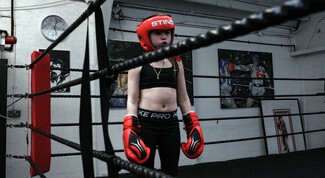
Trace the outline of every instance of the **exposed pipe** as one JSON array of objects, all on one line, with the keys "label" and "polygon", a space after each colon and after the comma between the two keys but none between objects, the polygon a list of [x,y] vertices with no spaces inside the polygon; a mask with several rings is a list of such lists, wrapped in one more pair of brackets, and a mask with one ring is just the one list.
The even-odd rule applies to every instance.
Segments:
[{"label": "exposed pipe", "polygon": [[8,41],[10,45],[9,47],[5,47],[6,52],[7,51],[11,51],[13,50],[13,46],[16,42],[16,37],[14,35],[14,6],[13,1],[15,0],[11,0],[11,36],[9,36],[7,37],[6,42],[8,38]]},{"label": "exposed pipe", "polygon": [[249,1],[245,0],[231,0],[234,1],[240,2],[248,4],[261,6],[268,7],[273,7],[274,5],[267,4],[263,4],[258,2]]}]

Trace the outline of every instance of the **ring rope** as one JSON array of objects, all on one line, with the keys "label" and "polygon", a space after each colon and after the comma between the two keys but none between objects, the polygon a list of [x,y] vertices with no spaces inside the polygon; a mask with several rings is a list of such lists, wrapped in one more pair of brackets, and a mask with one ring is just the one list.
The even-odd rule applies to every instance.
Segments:
[{"label": "ring rope", "polygon": [[[256,98],[263,97],[261,98],[266,97],[301,97],[318,96],[325,96],[325,93],[312,93],[308,94],[292,94],[274,95],[256,96],[252,96]],[[204,95],[200,96],[192,96],[189,98],[235,98],[239,96],[232,96],[231,96],[213,95]],[[82,96],[80,95],[59,95],[53,94],[55,95],[51,95],[51,97],[56,98],[79,98]],[[126,98],[126,96],[113,96],[110,98]],[[94,98],[100,98],[100,96],[98,95],[92,95],[89,97]],[[253,97],[250,95],[240,95],[240,96],[245,97]],[[12,105],[11,103],[8,107]]]},{"label": "ring rope", "polygon": [[[239,139],[227,140],[219,141],[209,142],[205,142],[204,145],[217,144],[226,143],[235,142],[246,141],[253,140],[264,139],[278,137],[283,136],[280,134],[278,135],[272,135],[256,137],[245,138]],[[287,135],[295,135],[309,133],[325,131],[325,129],[317,129],[319,130],[306,131],[291,133],[287,133]]]},{"label": "ring rope", "polygon": [[[245,141],[259,139],[277,137],[282,135],[270,135],[272,136],[262,137],[258,137],[244,138],[240,139],[228,140],[212,142],[207,142],[204,144],[212,144],[225,143],[234,142]],[[308,131],[300,132],[296,132],[289,135],[291,135],[309,133],[323,131],[325,131],[325,129],[321,129],[317,130]],[[64,154],[60,154],[52,155],[56,157],[63,156],[69,156],[78,155],[81,153],[66,153]],[[23,156],[7,155],[7,157],[12,158],[23,158]],[[302,114],[289,114],[292,115],[304,115]],[[123,152],[123,150],[116,150],[116,152],[121,151],[119,152]],[[271,116],[264,116],[267,117],[273,117],[273,115],[269,115]],[[320,113],[316,113],[314,114],[318,114]],[[323,113],[325,113],[324,111]],[[204,121],[206,121],[205,119]]]},{"label": "ring rope", "polygon": [[[219,120],[223,120],[238,119],[245,119],[260,118],[264,118],[260,116],[247,116],[245,117],[240,117],[234,118],[236,117],[229,118],[231,117],[226,118],[202,119],[199,120],[204,121],[208,121],[217,120],[217,124]],[[245,138],[233,140],[228,140],[218,141],[221,143],[244,141],[251,140],[260,139],[264,138],[265,139],[268,137],[254,137],[250,138]],[[308,133],[325,131],[324,129],[321,129],[317,130],[313,130],[305,131],[301,132],[303,134]],[[59,155],[56,157],[61,156],[68,156],[77,155],[81,153],[67,153],[64,155]],[[288,114],[284,116],[290,116],[299,115],[299,116],[303,115],[307,115],[307,113],[301,113],[303,114]],[[123,148],[119,150],[114,150],[113,149],[114,153],[120,152],[124,152]],[[315,113],[308,113],[309,114],[325,114],[325,112],[317,112]],[[276,115],[266,115],[264,117],[273,117]],[[113,124],[122,124],[122,122],[116,122]],[[20,123],[20,127],[24,125],[23,123]],[[213,143],[217,144],[219,142],[211,142],[211,144]],[[296,132],[293,134],[299,134],[301,133]],[[111,124],[113,123],[107,123],[107,125]],[[28,143],[28,139],[26,137],[27,141]],[[181,120],[178,121],[181,122]],[[53,125],[54,124],[50,125],[53,126]],[[102,123],[97,123],[100,124]],[[53,156],[55,155],[50,155]],[[59,123],[58,125],[60,125]],[[64,125],[63,123],[62,125]]]},{"label": "ring rope", "polygon": [[44,174],[33,160],[28,156],[25,157],[25,158],[30,164],[34,169],[38,175],[42,178],[46,178],[46,176]]},{"label": "ring rope", "polygon": [[[280,134],[277,135],[261,136],[244,138],[228,140],[217,141],[207,142],[203,143],[206,145],[219,144],[235,142],[246,141],[264,139],[278,137],[283,136]],[[53,154],[50,156],[55,157],[60,157],[73,156],[77,156],[82,154],[79,152],[77,153],[63,153]],[[294,135],[310,133],[321,132],[325,131],[325,129],[319,129],[315,130],[305,131],[302,132],[288,133],[288,135]],[[6,157],[10,158],[23,159],[27,157],[25,156],[17,155],[7,154]],[[122,149],[120,150],[114,150],[114,152],[124,152],[124,150]]]},{"label": "ring rope", "polygon": [[[220,76],[204,75],[188,75],[188,77],[199,78],[217,78],[234,79],[260,79],[262,78],[252,77],[232,77]],[[301,80],[303,81],[307,80],[312,81],[325,81],[325,78],[322,77],[318,78],[293,78],[277,77],[271,77],[266,79],[281,80],[288,80],[301,81]]]},{"label": "ring rope", "polygon": [[[268,79],[279,80],[283,80],[302,81],[325,81],[325,78],[270,78]],[[241,77],[228,77],[214,76],[196,75],[192,75],[188,77],[206,78],[220,78],[239,79],[260,79],[255,77],[250,78],[246,77],[247,78]],[[10,94],[6,96],[13,98],[11,97],[21,98],[6,107],[8,107],[14,104],[23,98],[27,98],[28,97],[30,98],[34,95],[26,93],[24,94]],[[284,97],[289,96],[287,97],[306,96],[324,96],[324,93],[315,93],[317,94],[295,95],[272,95],[272,97]],[[65,98],[77,98],[81,96],[79,95],[51,95],[51,97],[56,97],[56,98],[60,97]],[[123,98],[127,96],[125,96],[112,96],[112,98]],[[92,95],[91,97],[97,98],[101,96],[98,95]],[[235,96],[227,96],[227,98],[230,98]],[[215,97],[219,98],[219,96],[214,96],[211,97],[217,98]],[[111,78],[111,80],[115,80],[115,78]],[[198,98],[203,98],[199,96],[198,96]],[[80,69],[76,69],[74,70],[78,70]],[[202,97],[206,97],[208,96],[204,96]],[[52,90],[56,91],[55,89]],[[224,97],[222,96],[220,96],[220,97]],[[260,96],[255,96],[258,97]]]},{"label": "ring rope", "polygon": [[28,66],[27,64],[24,65],[7,65],[7,68],[12,68],[10,69],[17,68],[26,68],[27,70]]},{"label": "ring rope", "polygon": [[[246,119],[263,118],[274,117],[277,115],[266,115],[262,116],[247,116],[229,117],[210,118],[200,118],[199,120],[200,122],[211,121],[231,120],[239,120]],[[18,123],[16,124],[6,124],[6,127],[13,128],[22,128],[26,127],[26,124],[19,122],[7,117],[4,117],[2,118],[11,119],[11,121]],[[314,115],[320,115],[325,114],[325,111],[323,111],[318,112],[312,112],[295,114],[291,114],[285,115],[284,113],[284,116],[295,116]],[[79,123],[53,123],[52,122],[51,127],[62,127],[79,126]],[[108,125],[120,125],[124,122],[108,122],[107,126]],[[98,125],[103,125],[103,123],[99,122],[95,122],[91,124],[95,126]],[[180,119],[179,122],[182,122]]]},{"label": "ring rope", "polygon": [[[235,42],[242,43],[253,44],[266,45],[271,46],[288,47],[293,48],[294,52],[295,50],[295,45],[276,44],[272,43],[267,43],[252,41],[237,40],[229,39],[230,40],[226,40],[224,41]],[[132,33],[136,33],[135,31],[122,29],[118,29],[114,27],[110,27],[112,28],[109,28],[109,30],[116,31]],[[174,34],[174,37],[184,37],[188,38],[195,37],[195,36],[186,35],[182,35]]]},{"label": "ring rope", "polygon": [[[68,68],[64,68],[52,67],[51,65],[50,70],[55,70],[68,71],[81,72],[84,70],[82,69]],[[89,72],[96,72],[99,70],[89,70]]]},{"label": "ring rope", "polygon": [[[187,75],[188,77],[199,78],[217,78],[234,79],[259,79],[261,78],[251,77],[233,77],[221,76],[203,75]],[[277,77],[272,77],[267,79],[278,80],[292,80],[296,81],[302,80],[319,81],[325,81],[325,78],[322,77],[318,78],[295,78]],[[58,70],[67,71],[82,72],[83,69],[71,68],[66,68],[50,67],[51,70]],[[90,70],[90,72],[98,72],[98,70]],[[127,74],[127,72],[126,72],[122,72],[120,73]],[[19,68],[23,68],[21,67],[16,67]]]},{"label": "ring rope", "polygon": [[[325,78],[268,78],[270,79],[277,80],[306,81],[325,81]],[[252,77],[251,78],[245,77],[227,77],[203,75],[190,75],[187,77],[206,78],[212,78],[212,79],[216,78],[220,78],[239,79],[258,79],[260,78]],[[30,94],[26,93],[24,94],[7,94],[7,97],[14,98],[14,97],[19,98],[19,99],[8,105],[7,108],[13,105],[20,100],[24,98],[31,98]],[[315,93],[317,94],[312,94],[298,95],[300,94],[294,95],[273,95],[269,97],[298,97],[317,96],[324,96],[325,94],[325,93]],[[51,97],[60,98],[80,98],[80,95],[51,95]],[[126,98],[126,96],[111,96],[111,98]],[[224,96],[211,96],[211,98],[224,98]],[[91,97],[95,98],[99,98],[101,96],[97,95],[92,95]],[[206,98],[209,96],[196,96],[196,98]],[[233,98],[237,96],[235,96],[228,96],[225,98]],[[77,71],[82,71],[82,69],[71,69]],[[94,73],[98,70],[93,70]],[[110,79],[115,81],[115,78]],[[257,97],[264,97],[262,96],[254,96]],[[266,97],[268,96],[263,96]]]}]

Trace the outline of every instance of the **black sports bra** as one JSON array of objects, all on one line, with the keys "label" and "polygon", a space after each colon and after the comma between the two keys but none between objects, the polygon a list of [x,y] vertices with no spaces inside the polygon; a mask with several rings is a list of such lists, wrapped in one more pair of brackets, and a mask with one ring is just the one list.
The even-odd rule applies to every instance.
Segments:
[{"label": "black sports bra", "polygon": [[150,64],[147,64],[142,66],[140,74],[140,87],[139,85],[140,90],[145,89],[157,87],[164,87],[177,88],[177,78],[178,70],[174,68],[176,67],[164,68],[155,68],[157,72],[161,70],[159,77],[160,78],[158,78],[156,73],[153,68]]}]

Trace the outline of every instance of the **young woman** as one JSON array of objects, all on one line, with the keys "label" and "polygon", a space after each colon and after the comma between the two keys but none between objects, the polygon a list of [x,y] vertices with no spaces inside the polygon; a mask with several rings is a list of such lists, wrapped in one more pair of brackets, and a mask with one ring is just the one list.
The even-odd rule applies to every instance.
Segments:
[{"label": "young woman", "polygon": [[[124,118],[124,127],[123,136],[125,153],[127,158],[134,163],[140,164],[153,169],[156,149],[158,149],[161,165],[161,170],[166,173],[175,176],[177,175],[177,171],[181,146],[184,155],[192,159],[196,158],[201,155],[204,148],[204,141],[202,131],[196,113],[192,111],[191,104],[187,93],[183,65],[179,57],[171,57],[133,69],[128,71],[128,85],[127,114]],[[145,52],[152,51],[165,46],[171,45],[173,42],[174,30],[175,26],[172,16],[159,14],[147,18],[140,24],[137,27],[136,31],[141,45]],[[177,114],[177,107],[179,106],[183,114],[184,128],[188,137],[187,143],[180,143],[180,133]]]}]

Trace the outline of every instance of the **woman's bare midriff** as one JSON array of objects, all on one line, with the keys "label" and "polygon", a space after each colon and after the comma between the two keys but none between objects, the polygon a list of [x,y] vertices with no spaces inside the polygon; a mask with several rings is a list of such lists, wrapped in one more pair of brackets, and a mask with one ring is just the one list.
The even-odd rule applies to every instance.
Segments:
[{"label": "woman's bare midriff", "polygon": [[140,108],[152,111],[163,112],[175,111],[177,108],[176,89],[171,88],[167,87],[154,87],[156,88],[144,89],[140,91],[140,95],[139,108]]}]

